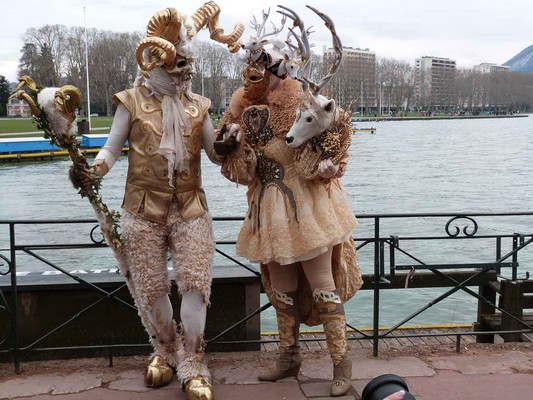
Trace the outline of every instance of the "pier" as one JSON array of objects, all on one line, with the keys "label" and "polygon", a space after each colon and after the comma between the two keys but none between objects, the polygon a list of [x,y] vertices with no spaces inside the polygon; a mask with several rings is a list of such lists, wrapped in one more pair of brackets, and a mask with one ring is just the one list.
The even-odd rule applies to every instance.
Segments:
[{"label": "pier", "polygon": [[[0,162],[31,160],[41,160],[50,159],[58,157],[69,157],[68,152],[51,143],[50,139],[34,137],[22,137],[18,138],[0,138]],[[109,134],[83,134],[78,138],[81,150],[86,154],[97,154],[105,143]],[[127,141],[123,150],[124,152],[128,151]]]}]

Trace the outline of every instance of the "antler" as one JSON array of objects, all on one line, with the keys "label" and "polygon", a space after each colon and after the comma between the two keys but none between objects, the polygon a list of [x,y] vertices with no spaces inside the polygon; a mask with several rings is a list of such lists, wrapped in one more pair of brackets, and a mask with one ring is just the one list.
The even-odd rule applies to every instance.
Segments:
[{"label": "antler", "polygon": [[309,84],[311,92],[314,94],[318,94],[327,84],[337,71],[341,63],[343,54],[341,41],[336,32],[334,24],[330,17],[311,6],[307,5],[307,7],[316,13],[325,23],[326,27],[331,31],[332,37],[333,48],[335,52],[335,58],[327,74],[317,85],[309,80],[309,76],[306,75],[303,79]]},{"label": "antler", "polygon": [[[287,11],[277,11],[281,14],[293,20],[293,28],[288,28],[291,33],[297,41],[298,45],[297,47],[287,40],[287,43],[289,47],[300,53],[301,65],[304,65],[303,74],[304,78],[298,80],[301,80],[303,85],[303,89],[307,91],[310,76],[311,66],[310,62],[311,54],[308,36],[309,32],[306,30],[303,22],[297,13],[285,6],[280,5],[277,6]],[[295,32],[294,27],[298,28],[301,34],[299,35]]]},{"label": "antler", "polygon": [[271,21],[272,25],[273,31],[269,33],[267,33],[265,32],[261,38],[264,38],[268,36],[272,36],[277,34],[282,31],[285,25],[286,21],[286,15],[283,15],[280,28],[276,28],[276,25],[272,22]]},{"label": "antler", "polygon": [[261,39],[263,36],[263,31],[264,29],[270,13],[270,7],[266,13],[263,9],[262,12],[262,22],[258,23],[256,16],[254,15],[252,20],[250,21],[251,25],[251,28],[255,30],[257,35],[257,38]]}]

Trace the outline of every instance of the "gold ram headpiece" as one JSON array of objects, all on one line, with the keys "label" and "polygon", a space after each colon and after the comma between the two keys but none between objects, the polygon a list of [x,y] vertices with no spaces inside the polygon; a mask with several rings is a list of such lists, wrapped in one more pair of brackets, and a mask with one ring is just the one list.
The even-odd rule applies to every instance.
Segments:
[{"label": "gold ram headpiece", "polygon": [[[137,46],[136,55],[137,61],[141,69],[145,73],[159,65],[170,68],[175,64],[176,57],[182,47],[186,46],[196,33],[207,25],[210,33],[210,38],[218,42],[226,44],[233,54],[241,48],[240,38],[244,31],[244,25],[240,23],[236,24],[233,31],[228,35],[224,35],[224,31],[219,25],[220,7],[213,1],[208,1],[191,16],[190,22],[184,20],[183,16],[174,8],[169,7],[154,14],[148,24],[146,37]],[[149,62],[144,59],[143,54],[145,49],[149,49]]]}]

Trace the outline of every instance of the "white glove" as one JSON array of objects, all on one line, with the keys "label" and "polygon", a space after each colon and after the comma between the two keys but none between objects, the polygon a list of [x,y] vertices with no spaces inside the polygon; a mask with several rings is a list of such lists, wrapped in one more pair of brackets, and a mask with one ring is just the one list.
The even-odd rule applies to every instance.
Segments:
[{"label": "white glove", "polygon": [[225,140],[232,136],[235,138],[236,142],[241,142],[242,138],[244,134],[239,124],[232,124],[228,126],[226,126],[226,130],[223,136],[224,141]]},{"label": "white glove", "polygon": [[333,177],[338,172],[339,168],[339,166],[334,164],[331,160],[330,158],[320,161],[320,162],[318,166],[318,172],[320,176],[321,177],[327,179]]}]

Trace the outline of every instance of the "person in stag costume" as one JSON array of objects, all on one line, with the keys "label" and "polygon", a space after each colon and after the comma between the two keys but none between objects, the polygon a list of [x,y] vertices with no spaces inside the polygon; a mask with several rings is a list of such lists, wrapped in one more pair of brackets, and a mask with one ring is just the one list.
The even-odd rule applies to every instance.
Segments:
[{"label": "person in stag costume", "polygon": [[[221,173],[231,181],[248,185],[248,210],[238,237],[236,249],[238,255],[261,264],[262,280],[269,299],[276,311],[280,343],[280,354],[274,371],[258,376],[259,381],[274,381],[298,374],[301,363],[298,341],[300,323],[311,325],[322,324],[334,366],[331,396],[342,396],[351,388],[352,364],[347,352],[346,325],[343,304],[352,297],[362,283],[352,231],[357,225],[339,178],[343,175],[348,159],[347,150],[351,141],[350,114],[333,106],[333,112],[336,116],[324,137],[336,139],[337,150],[324,157],[327,139],[315,138],[298,147],[289,147],[288,134],[302,116],[309,104],[301,81],[279,75],[284,61],[266,63],[249,59],[243,71],[244,86],[236,91],[229,107],[222,119],[217,136],[221,141],[240,143],[236,149],[225,156]],[[307,33],[300,18],[291,10],[281,7],[301,31],[296,40],[306,48],[300,50],[300,54],[310,54]],[[314,9],[322,17],[328,17]],[[334,39],[338,40],[333,28]]]},{"label": "person in stag costume", "polygon": [[[218,25],[219,7],[213,2],[207,2],[188,19],[173,8],[168,8],[153,15],[149,22],[146,37],[138,44],[137,57],[141,72],[132,88],[114,95],[117,108],[108,140],[95,159],[95,169],[102,177],[110,170],[120,154],[126,139],[129,144],[128,169],[121,223],[123,248],[126,261],[129,288],[154,349],[145,373],[145,385],[154,388],[164,386],[172,381],[175,369],[186,393],[186,399],[213,399],[210,374],[204,360],[204,346],[203,336],[211,286],[211,274],[214,246],[211,217],[208,212],[205,194],[201,186],[201,147],[212,161],[221,164],[213,149],[215,133],[209,117],[210,100],[189,91],[192,72],[192,39],[201,28],[207,25],[214,40],[227,44],[231,52],[240,49],[239,39],[245,27],[238,23],[231,35],[225,35]],[[171,254],[178,290],[181,296],[180,327],[174,321],[170,293],[170,283],[167,267],[167,251]]]}]

